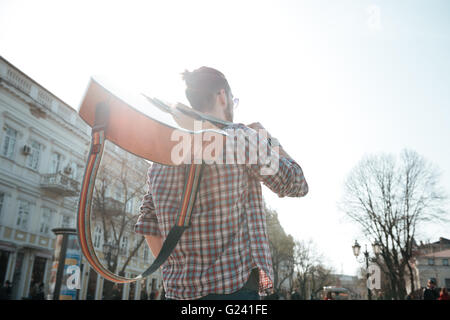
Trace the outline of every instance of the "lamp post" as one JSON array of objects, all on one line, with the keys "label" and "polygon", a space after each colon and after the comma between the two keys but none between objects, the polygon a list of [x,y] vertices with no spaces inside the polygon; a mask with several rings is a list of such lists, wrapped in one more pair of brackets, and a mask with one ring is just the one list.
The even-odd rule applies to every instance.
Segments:
[{"label": "lamp post", "polygon": [[[115,272],[115,270],[117,266],[118,246],[108,241],[103,244],[103,251],[106,262],[107,269],[111,271],[111,272]],[[103,287],[103,298],[110,299],[115,299],[115,294],[113,291],[113,283],[109,281],[105,281]]]},{"label": "lamp post", "polygon": [[[368,284],[369,276],[370,276],[369,271],[369,253],[367,250],[367,245],[365,245],[365,250],[363,253],[365,258],[366,266],[366,278]],[[355,244],[352,246],[353,252],[356,258],[359,256],[361,247],[357,241],[355,239]],[[372,244],[373,252],[374,252],[376,257],[380,254],[381,250],[381,247],[377,240],[376,242]],[[368,300],[372,300],[372,294],[370,289],[368,286],[367,291],[368,289]]]},{"label": "lamp post", "polygon": [[[111,263],[113,260],[114,262],[118,254],[118,246],[112,244],[108,242],[103,245],[103,252],[105,252],[108,269],[112,268]],[[115,270],[110,270],[113,271]]]}]

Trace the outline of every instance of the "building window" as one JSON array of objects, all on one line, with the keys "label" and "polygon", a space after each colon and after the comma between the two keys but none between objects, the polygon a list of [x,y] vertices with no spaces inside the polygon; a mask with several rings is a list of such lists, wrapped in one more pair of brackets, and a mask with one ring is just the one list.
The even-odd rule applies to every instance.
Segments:
[{"label": "building window", "polygon": [[61,170],[62,160],[62,155],[56,152],[53,152],[51,156],[51,161],[50,165],[51,165],[50,169],[50,173],[57,173]]},{"label": "building window", "polygon": [[5,127],[5,135],[3,140],[2,155],[8,158],[12,159],[14,155],[15,147],[17,139],[18,133],[18,131],[13,129],[9,127]]},{"label": "building window", "polygon": [[433,266],[435,264],[434,259],[435,258],[429,258],[428,261],[428,265]]},{"label": "building window", "polygon": [[443,259],[442,261],[442,265],[445,266],[449,266],[449,262],[448,259]]},{"label": "building window", "polygon": [[102,227],[100,225],[96,225],[94,233],[94,247],[96,248],[100,248],[102,240],[102,236],[103,232],[102,231]]},{"label": "building window", "polygon": [[44,208],[43,211],[41,218],[40,231],[40,233],[48,235],[51,228],[51,224],[53,212],[52,210],[48,208]]},{"label": "building window", "polygon": [[124,236],[121,241],[120,248],[120,254],[125,255],[127,254],[128,248],[128,237]]},{"label": "building window", "polygon": [[32,169],[34,170],[38,170],[39,163],[41,151],[41,144],[35,141],[32,141],[31,146],[31,152],[28,158],[27,162],[27,166]]},{"label": "building window", "polygon": [[[130,249],[133,251],[138,248],[140,239],[138,237],[134,237],[134,247]],[[139,254],[138,255],[138,251],[137,251],[133,254],[133,258],[137,258]]]},{"label": "building window", "polygon": [[70,173],[69,177],[72,179],[77,180],[78,171],[77,173],[77,171],[78,167],[75,162],[71,162],[69,165],[70,169]]},{"label": "building window", "polygon": [[73,228],[74,226],[74,220],[71,216],[67,215],[63,215],[62,218],[61,227],[64,228]]},{"label": "building window", "polygon": [[132,198],[128,200],[126,204],[126,212],[128,213],[132,213],[134,208],[134,198]]},{"label": "building window", "polygon": [[117,186],[115,189],[115,199],[121,202],[124,200],[124,188],[121,186]]},{"label": "building window", "polygon": [[18,214],[16,222],[16,226],[22,229],[26,230],[28,225],[28,221],[30,214],[30,209],[31,205],[28,201],[20,200],[19,201],[19,207]]}]

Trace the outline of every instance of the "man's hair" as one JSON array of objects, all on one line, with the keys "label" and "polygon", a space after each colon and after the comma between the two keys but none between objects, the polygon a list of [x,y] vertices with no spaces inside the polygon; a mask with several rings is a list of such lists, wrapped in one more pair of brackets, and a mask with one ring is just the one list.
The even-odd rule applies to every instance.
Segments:
[{"label": "man's hair", "polygon": [[188,100],[193,108],[201,112],[209,111],[215,103],[216,96],[223,88],[227,93],[231,93],[230,87],[224,75],[218,70],[208,67],[203,66],[191,72],[186,70],[182,73],[182,77],[186,84],[186,88],[185,93]]}]

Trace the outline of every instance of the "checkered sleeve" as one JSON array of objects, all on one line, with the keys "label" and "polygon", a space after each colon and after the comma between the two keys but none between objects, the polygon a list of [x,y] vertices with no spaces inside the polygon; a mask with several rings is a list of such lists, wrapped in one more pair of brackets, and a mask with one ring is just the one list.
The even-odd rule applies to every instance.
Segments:
[{"label": "checkered sleeve", "polygon": [[246,146],[246,158],[251,159],[255,157],[251,154],[257,152],[257,159],[256,163],[250,163],[246,165],[250,175],[260,181],[280,197],[304,197],[308,192],[308,185],[304,176],[302,169],[298,163],[292,159],[282,156],[272,147],[267,138],[260,137],[253,129],[247,128],[246,136],[250,137]]},{"label": "checkered sleeve", "polygon": [[260,176],[263,183],[270,188],[275,192],[281,197],[303,197],[308,193],[309,189],[308,185],[304,176],[303,171],[299,164],[292,159],[281,156],[279,159],[279,170],[276,174],[272,175]]},{"label": "checkered sleeve", "polygon": [[139,209],[140,210],[140,214],[134,228],[134,230],[136,233],[144,235],[161,236],[161,233],[159,227],[152,196],[150,188],[150,180],[148,180],[148,190],[143,199],[141,205]]}]

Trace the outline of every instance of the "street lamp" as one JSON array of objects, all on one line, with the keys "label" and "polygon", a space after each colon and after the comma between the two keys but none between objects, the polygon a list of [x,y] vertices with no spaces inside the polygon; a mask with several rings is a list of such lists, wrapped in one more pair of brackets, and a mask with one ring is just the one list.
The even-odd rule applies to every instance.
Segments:
[{"label": "street lamp", "polygon": [[356,258],[357,257],[358,257],[360,252],[360,248],[361,248],[358,242],[355,239],[355,244],[352,246],[353,252]]},{"label": "street lamp", "polygon": [[378,241],[374,241],[376,242],[372,245],[373,251],[377,257],[381,252],[381,246]]},{"label": "street lamp", "polygon": [[[363,253],[365,258],[366,266],[366,278],[367,282],[368,282],[370,274],[369,273],[369,253],[367,250],[367,245],[365,246],[365,250]],[[352,246],[353,252],[356,258],[359,256],[361,247],[357,241],[355,239],[355,244]],[[377,240],[376,242],[372,244],[373,251],[377,257],[381,252],[381,247]],[[370,289],[368,286],[368,300],[371,300],[372,296],[372,294]]]}]

